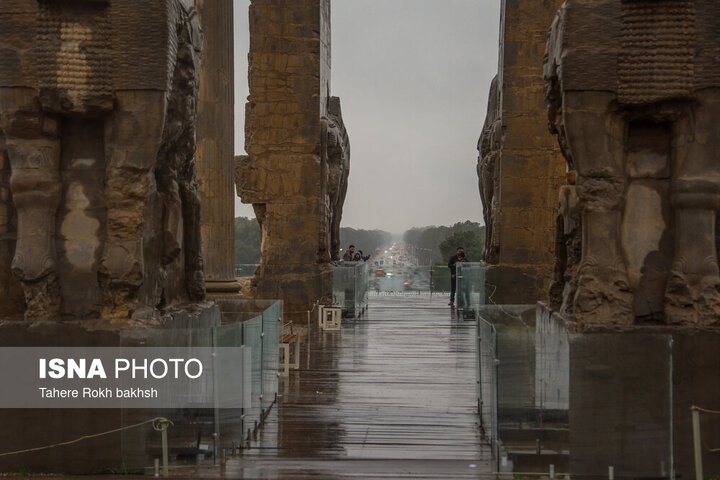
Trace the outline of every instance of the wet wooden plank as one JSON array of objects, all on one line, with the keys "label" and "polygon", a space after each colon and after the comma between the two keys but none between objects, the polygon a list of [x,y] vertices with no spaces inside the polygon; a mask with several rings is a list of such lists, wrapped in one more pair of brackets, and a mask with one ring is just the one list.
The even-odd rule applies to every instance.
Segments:
[{"label": "wet wooden plank", "polygon": [[395,460],[322,460],[278,459],[273,461],[252,460],[239,464],[232,474],[229,463],[226,472],[227,476],[235,475],[239,478],[250,480],[261,479],[303,480],[307,479],[320,480],[381,479],[401,479],[436,480],[492,478],[483,472],[479,465],[460,461],[436,460],[413,460],[409,461]]},{"label": "wet wooden plank", "polygon": [[340,332],[311,331],[308,351],[302,348],[302,369],[281,380],[279,400],[257,441],[238,459],[230,459],[224,475],[241,478],[474,478],[492,472],[490,448],[479,436],[475,389],[475,322],[458,319],[443,297],[371,297],[368,312],[358,320],[345,320]]}]

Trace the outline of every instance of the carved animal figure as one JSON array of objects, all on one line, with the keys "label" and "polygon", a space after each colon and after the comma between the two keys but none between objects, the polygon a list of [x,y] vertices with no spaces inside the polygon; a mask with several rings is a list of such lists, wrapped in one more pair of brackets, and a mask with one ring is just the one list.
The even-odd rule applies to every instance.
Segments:
[{"label": "carved animal figure", "polygon": [[327,119],[321,119],[323,136],[325,142],[323,146],[324,154],[327,158],[327,193],[330,217],[329,221],[330,235],[329,252],[332,260],[338,260],[338,255],[340,248],[340,226],[343,207],[347,191],[350,165],[350,145],[347,131],[343,122],[339,97],[329,97],[328,102],[328,115]]},{"label": "carved animal figure", "polygon": [[23,285],[27,320],[49,320],[62,316],[122,319],[183,299],[200,299],[204,294],[199,232],[199,216],[194,174],[194,128],[200,57],[200,29],[190,0],[4,0],[0,13],[0,140],[9,160],[11,198],[1,198],[16,211],[16,237],[11,269]]},{"label": "carved animal figure", "polygon": [[479,189],[483,206],[483,215],[486,228],[486,236],[483,254],[483,261],[492,264],[497,264],[499,260],[499,243],[497,238],[494,234],[499,206],[497,195],[499,191],[499,176],[498,167],[501,150],[502,123],[500,118],[499,105],[498,76],[496,75],[492,81],[488,101],[487,113],[482,133],[477,146],[480,155],[478,159],[477,170],[479,181]]},{"label": "carved animal figure", "polygon": [[[552,24],[544,70],[551,128],[557,134],[570,170],[577,172],[576,195],[580,213],[581,257],[579,264],[566,272],[562,308],[563,313],[585,323],[626,324],[643,321],[707,325],[720,322],[720,277],[718,271],[716,221],[720,200],[720,131],[720,3],[714,0],[566,0]],[[563,189],[567,213],[571,210],[566,199],[575,197]]]}]

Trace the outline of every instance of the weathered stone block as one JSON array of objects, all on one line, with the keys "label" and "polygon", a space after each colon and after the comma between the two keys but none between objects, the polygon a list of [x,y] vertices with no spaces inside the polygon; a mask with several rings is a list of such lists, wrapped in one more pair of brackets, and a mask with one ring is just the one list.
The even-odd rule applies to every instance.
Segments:
[{"label": "weathered stone block", "polygon": [[[0,264],[10,268],[24,289],[24,316],[31,321],[99,317],[119,323],[153,315],[157,308],[203,298],[202,260],[199,254],[199,216],[194,168],[196,102],[201,38],[192,4],[185,1],[65,2],[8,0],[0,13],[0,147],[7,195],[2,195],[2,225],[7,241]],[[13,280],[4,274],[1,289],[9,293],[9,305],[17,305]]]},{"label": "weathered stone block", "polygon": [[[570,321],[539,303],[537,310],[536,348],[537,353],[536,396],[540,401],[538,408],[563,408],[569,412],[569,436],[567,446],[570,470],[574,475],[606,476],[608,466],[613,465],[615,475],[639,478],[676,477],[691,478],[695,475],[691,406],[698,406],[716,411],[720,382],[716,376],[720,365],[720,354],[717,348],[720,336],[717,328],[682,328],[652,325],[608,327]],[[702,445],[714,445],[720,441],[720,422],[714,414],[701,413]],[[720,467],[719,458],[704,451],[703,466],[705,472],[716,472]],[[598,444],[607,446],[598,450]]]},{"label": "weathered stone block", "polygon": [[514,267],[501,265],[497,266],[489,265],[486,274],[486,304],[521,304],[533,301],[532,296],[546,289],[549,279],[549,274],[543,270],[536,270],[524,263],[517,261],[518,267]]},{"label": "weathered stone block", "polygon": [[[717,325],[720,321],[720,281],[716,225],[720,200],[720,169],[714,160],[720,141],[715,131],[720,117],[720,67],[707,65],[700,52],[720,45],[720,5],[712,0],[634,0],[567,0],[555,18],[548,43],[544,74],[551,129],[556,132],[570,171],[576,171],[580,226],[572,233],[582,245],[580,260],[559,259],[558,281],[567,284],[561,305],[555,305],[567,316],[589,324],[602,323],[629,324],[640,322],[703,325]],[[602,19],[604,29],[597,29],[595,22]],[[568,255],[567,250],[559,249],[559,255]]]},{"label": "weathered stone block", "polygon": [[[617,475],[636,477],[668,476],[671,455],[672,427],[670,387],[672,376],[669,359],[671,348],[667,335],[640,334],[623,335],[597,333],[570,335],[570,413],[570,470],[577,475],[596,475],[607,470],[608,465],[613,465]],[[597,448],[597,444],[604,445],[602,449]]]}]

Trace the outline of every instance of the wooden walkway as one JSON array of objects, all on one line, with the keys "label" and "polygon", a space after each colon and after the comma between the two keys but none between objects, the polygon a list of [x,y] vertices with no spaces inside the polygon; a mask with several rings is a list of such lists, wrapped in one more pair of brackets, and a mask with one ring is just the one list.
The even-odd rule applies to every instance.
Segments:
[{"label": "wooden walkway", "polygon": [[252,479],[310,479],[385,478],[448,479],[487,477],[492,471],[489,448],[480,438],[476,413],[475,378],[474,321],[459,320],[448,306],[446,298],[422,296],[371,297],[368,311],[358,321],[343,320],[342,332],[312,332],[308,351],[302,350],[302,368],[280,383],[281,394],[257,442],[240,457],[229,459],[223,472],[226,477]]}]

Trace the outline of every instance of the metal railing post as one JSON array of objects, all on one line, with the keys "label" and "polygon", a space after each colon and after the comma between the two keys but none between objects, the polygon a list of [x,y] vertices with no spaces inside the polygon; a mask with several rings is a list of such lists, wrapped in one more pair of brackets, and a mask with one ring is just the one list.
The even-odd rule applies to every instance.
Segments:
[{"label": "metal railing post", "polygon": [[701,447],[701,437],[699,411],[696,406],[691,406],[691,410],[693,431],[694,456],[695,468],[695,476],[696,480],[703,480],[702,454]]},{"label": "metal railing post", "polygon": [[[316,302],[312,310],[308,310],[307,315],[307,343],[306,347],[307,355],[307,368],[310,369],[310,362],[311,340],[311,318],[312,314],[315,310]],[[298,349],[299,347],[299,341],[298,343]]]},{"label": "metal railing post", "polygon": [[166,418],[159,418],[153,425],[154,429],[161,432],[162,461],[163,463],[162,470],[164,478],[169,476],[168,464],[169,460],[168,447],[167,430],[169,426],[173,425],[172,421]]},{"label": "metal railing post", "polygon": [[432,299],[433,290],[434,286],[434,270],[432,264],[430,267],[430,298]]}]

